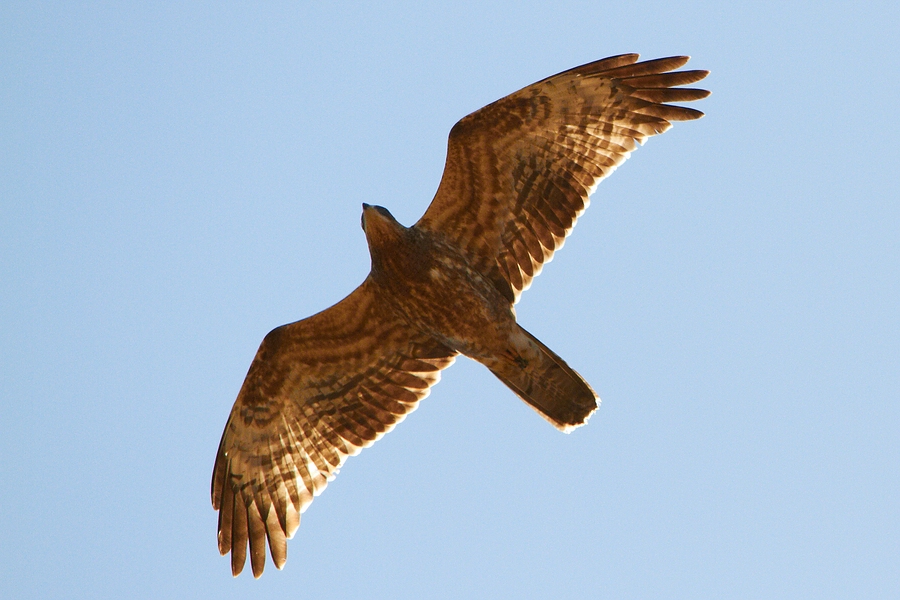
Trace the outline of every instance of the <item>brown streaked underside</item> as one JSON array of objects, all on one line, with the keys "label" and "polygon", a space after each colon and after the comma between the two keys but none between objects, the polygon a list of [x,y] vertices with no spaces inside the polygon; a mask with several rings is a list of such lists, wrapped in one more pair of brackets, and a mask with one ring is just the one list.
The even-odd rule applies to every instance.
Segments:
[{"label": "brown streaked underside", "polygon": [[[544,79],[462,118],[451,130],[444,174],[433,202],[414,228],[403,228],[385,211],[372,214],[366,233],[373,256],[373,272],[352,294],[334,306],[306,319],[275,329],[264,338],[231,412],[218,451],[212,479],[212,504],[219,512],[218,543],[221,554],[230,553],[233,575],[241,573],[249,550],[254,576],[263,573],[267,543],[276,568],[286,561],[286,541],[298,528],[301,514],[336,474],[345,460],[378,439],[416,407],[460,351],[480,360],[542,415],[564,431],[584,423],[597,404],[594,392],[566,363],[515,323],[512,306],[569,234],[598,182],[612,172],[645,138],[666,131],[673,121],[698,119],[703,113],[667,103],[696,100],[709,95],[705,90],[675,87],[703,80],[707,71],[673,71],[688,62],[685,56],[638,62],[636,53],[596,61]],[[425,240],[426,252],[412,252],[409,240]],[[453,298],[453,305],[440,315],[440,298]],[[452,309],[466,303],[467,322]],[[581,395],[570,407],[560,395]],[[380,259],[387,266],[380,272],[375,265]]]}]

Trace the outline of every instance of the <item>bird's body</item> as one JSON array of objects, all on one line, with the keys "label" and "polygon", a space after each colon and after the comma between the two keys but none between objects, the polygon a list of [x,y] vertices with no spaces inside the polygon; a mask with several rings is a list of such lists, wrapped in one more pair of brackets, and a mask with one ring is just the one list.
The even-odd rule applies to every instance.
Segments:
[{"label": "bird's body", "polygon": [[703,113],[665,102],[698,100],[709,94],[704,90],[674,87],[704,79],[706,71],[676,71],[688,58],[674,57],[638,63],[635,53],[595,61],[535,83],[463,118],[451,130],[444,174],[434,200],[418,223],[404,228],[382,207],[363,205],[362,223],[373,263],[367,279],[344,300],[312,317],[274,329],[264,338],[236,400],[219,446],[212,481],[212,503],[219,512],[218,543],[221,554],[231,553],[232,573],[240,574],[249,548],[254,576],[262,575],[267,544],[278,569],[286,561],[286,541],[298,528],[301,514],[336,474],[346,459],[377,440],[416,407],[459,353],[479,361],[556,428],[566,432],[584,424],[599,404],[595,392],[569,365],[517,323],[513,304],[565,241],[598,182],[624,161],[640,142],[671,127],[670,121],[698,119]]},{"label": "bird's body", "polygon": [[[451,351],[465,355],[485,365],[539,413],[560,429],[567,430],[583,423],[596,408],[596,395],[587,383],[557,356],[521,328],[517,323],[512,301],[474,267],[466,257],[440,234],[399,224],[385,208],[363,205],[363,220],[372,259],[370,279],[379,302],[390,309],[412,329],[441,343]],[[551,383],[553,388],[541,389]]]},{"label": "bird's body", "polygon": [[[456,247],[431,232],[401,225],[382,207],[364,207],[366,231],[372,261],[371,278],[384,302],[413,328],[435,338],[451,349],[475,359],[491,355],[516,323],[512,305],[483,275],[473,268]],[[389,228],[390,234],[383,233]]]}]

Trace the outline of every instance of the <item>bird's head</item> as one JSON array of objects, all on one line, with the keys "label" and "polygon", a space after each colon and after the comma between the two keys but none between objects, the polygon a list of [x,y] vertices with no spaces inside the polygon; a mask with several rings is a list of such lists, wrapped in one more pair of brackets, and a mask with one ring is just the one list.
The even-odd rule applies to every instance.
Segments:
[{"label": "bird's head", "polygon": [[388,210],[380,206],[376,206],[363,203],[362,208],[361,225],[371,246],[373,242],[379,245],[398,238],[406,228],[399,223]]},{"label": "bird's head", "polygon": [[409,229],[397,222],[388,210],[382,207],[363,204],[361,224],[366,236],[372,261],[373,272],[379,272],[392,269],[389,265],[401,260],[407,253],[410,247],[408,237]]}]

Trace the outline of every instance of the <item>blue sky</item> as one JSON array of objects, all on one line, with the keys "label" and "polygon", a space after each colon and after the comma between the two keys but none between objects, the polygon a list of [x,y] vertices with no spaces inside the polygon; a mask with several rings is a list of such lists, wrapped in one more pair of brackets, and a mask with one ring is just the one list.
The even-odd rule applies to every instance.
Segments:
[{"label": "blue sky", "polygon": [[[0,590],[9,598],[311,597],[324,598],[841,598],[886,597],[900,589],[900,209],[897,170],[900,12],[895,3],[548,2],[408,3],[98,3],[9,1],[0,8],[0,376]],[[579,371],[604,400],[590,424],[566,437],[539,418],[481,366],[460,358],[417,411],[385,438],[353,459],[305,515],[283,571],[231,579],[227,560],[218,556],[208,483],[221,430],[256,348],[266,331],[333,305],[363,280],[370,264],[359,220],[361,202],[385,205],[406,225],[425,211],[441,175],[448,131],[458,118],[533,81],[584,62],[625,52],[692,55],[691,67],[711,70],[704,117],[651,140],[598,189],[573,235],[517,306],[520,322]]]}]

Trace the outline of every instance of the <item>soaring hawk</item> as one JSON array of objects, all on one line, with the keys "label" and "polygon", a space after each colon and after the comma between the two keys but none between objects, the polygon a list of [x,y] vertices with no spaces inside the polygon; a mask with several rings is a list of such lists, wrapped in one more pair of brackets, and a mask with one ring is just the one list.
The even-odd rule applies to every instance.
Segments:
[{"label": "soaring hawk", "polygon": [[689,61],[685,56],[638,62],[638,54],[624,54],[589,63],[532,84],[461,119],[450,131],[445,170],[432,204],[413,227],[403,227],[385,208],[363,204],[362,223],[371,256],[371,271],[363,283],[342,301],[312,317],[274,329],[265,337],[251,365],[228,420],[217,453],[211,485],[212,503],[218,515],[218,551],[229,553],[234,576],[243,570],[248,548],[255,578],[263,573],[267,543],[277,569],[286,562],[286,542],[297,530],[301,514],[337,473],[345,459],[373,443],[415,408],[459,353],[480,362],[547,421],[565,433],[585,423],[598,406],[598,397],[588,384],[558,356],[517,324],[513,304],[565,241],[599,181],[614,171],[645,138],[667,131],[672,122],[701,118],[698,110],[667,104],[705,98],[706,90],[678,87],[702,80],[709,72],[697,70],[674,71]]}]

